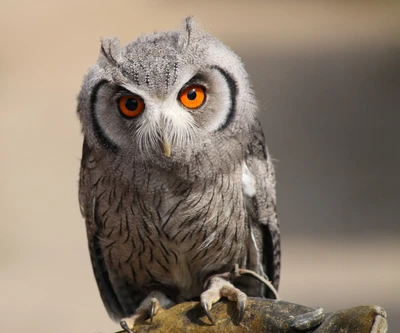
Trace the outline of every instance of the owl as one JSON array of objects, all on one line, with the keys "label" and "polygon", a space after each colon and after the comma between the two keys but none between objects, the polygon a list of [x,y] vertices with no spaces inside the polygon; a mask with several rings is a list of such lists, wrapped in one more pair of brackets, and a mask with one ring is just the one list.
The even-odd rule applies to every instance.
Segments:
[{"label": "owl", "polygon": [[258,105],[247,74],[239,57],[226,46],[203,30],[189,16],[178,30],[144,35],[122,48],[117,39],[102,39],[100,54],[96,64],[89,69],[78,97],[78,112],[84,136],[79,185],[79,203],[86,225],[90,256],[99,291],[108,314],[129,332],[133,326],[180,302],[197,299],[212,322],[211,306],[223,296],[237,303],[239,310],[239,322],[243,318],[247,296],[274,298],[275,294],[260,281],[244,275],[232,280],[229,274],[235,267],[248,270],[270,281],[277,290],[280,276],[280,233],[275,205],[276,199],[274,170],[258,117]]}]

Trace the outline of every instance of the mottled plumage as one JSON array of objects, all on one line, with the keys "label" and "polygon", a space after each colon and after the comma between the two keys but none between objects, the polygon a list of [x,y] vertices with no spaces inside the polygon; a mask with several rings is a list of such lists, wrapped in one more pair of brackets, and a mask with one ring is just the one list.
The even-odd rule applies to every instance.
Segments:
[{"label": "mottled plumage", "polygon": [[[116,39],[103,40],[99,59],[86,75],[78,100],[78,111],[84,135],[79,196],[81,210],[86,222],[90,253],[94,272],[105,307],[112,318],[118,320],[133,315],[149,294],[155,292],[164,308],[183,300],[198,299],[203,291],[206,279],[213,275],[230,271],[236,263],[267,277],[278,287],[280,267],[280,237],[275,205],[275,180],[273,168],[258,118],[256,100],[245,70],[240,60],[231,50],[196,26],[192,19],[187,18],[181,30],[144,35],[125,47],[121,47]],[[205,101],[199,108],[187,109],[178,98],[184,87],[200,86],[206,93]],[[132,94],[142,99],[146,107],[136,118],[129,119],[120,113],[120,97]],[[240,277],[236,285],[248,295],[272,297],[271,292],[255,279]],[[167,146],[171,148],[170,157],[167,151]]]}]

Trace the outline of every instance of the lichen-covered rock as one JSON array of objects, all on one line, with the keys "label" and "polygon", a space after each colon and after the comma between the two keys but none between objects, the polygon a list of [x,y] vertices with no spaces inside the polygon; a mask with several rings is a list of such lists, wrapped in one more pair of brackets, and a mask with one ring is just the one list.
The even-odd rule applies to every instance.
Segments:
[{"label": "lichen-covered rock", "polygon": [[[219,302],[213,306],[211,313],[215,320],[213,327],[198,302],[188,302],[179,304],[167,310],[157,314],[153,319],[152,325],[147,321],[143,324],[135,327],[132,332],[139,333],[150,332],[154,333],[165,332],[206,333],[219,332],[229,333],[250,332],[289,333],[301,332],[292,325],[296,316],[308,313],[318,313],[314,309],[291,303],[266,299],[248,298],[246,312],[242,322],[238,325],[237,321],[238,311],[234,302],[225,301]],[[323,333],[383,333],[387,332],[386,312],[378,306],[359,306],[352,308],[325,314],[311,321],[314,327],[307,328],[306,332]]]}]

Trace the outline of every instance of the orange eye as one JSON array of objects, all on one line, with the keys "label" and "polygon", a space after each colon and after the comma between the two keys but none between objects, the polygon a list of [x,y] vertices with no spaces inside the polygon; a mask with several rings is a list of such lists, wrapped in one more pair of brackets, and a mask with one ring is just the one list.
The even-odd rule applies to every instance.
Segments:
[{"label": "orange eye", "polygon": [[139,97],[134,95],[127,95],[129,96],[124,96],[119,99],[118,104],[120,112],[125,116],[131,118],[138,116],[144,109],[144,104],[143,100]]},{"label": "orange eye", "polygon": [[204,103],[205,99],[205,90],[203,87],[199,86],[190,86],[182,91],[179,95],[179,98],[182,104],[186,107],[192,109],[198,108],[199,107]]}]

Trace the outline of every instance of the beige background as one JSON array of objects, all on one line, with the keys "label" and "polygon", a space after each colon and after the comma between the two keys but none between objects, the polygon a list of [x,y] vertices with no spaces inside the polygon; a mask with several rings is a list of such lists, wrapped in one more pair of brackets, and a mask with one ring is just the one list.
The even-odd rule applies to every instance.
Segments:
[{"label": "beige background", "polygon": [[[271,151],[278,160],[278,194],[283,236],[283,265],[281,295],[285,300],[332,310],[362,304],[379,304],[388,309],[390,330],[400,328],[400,291],[399,166],[400,84],[399,3],[394,1],[366,2],[335,2],[191,1],[49,1],[2,1],[0,5],[0,157],[0,332],[27,330],[31,332],[113,332],[119,327],[108,319],[100,299],[90,266],[83,220],[80,215],[77,200],[78,171],[82,138],[75,111],[77,94],[86,68],[97,60],[100,36],[118,36],[124,44],[144,32],[174,29],[187,14],[195,14],[200,23],[243,56],[264,107],[263,121]],[[331,126],[343,115],[342,127],[335,129]],[[377,145],[373,148],[363,144],[369,140]],[[343,104],[325,103],[340,99]],[[330,108],[334,111],[326,115],[322,112]],[[343,153],[346,146],[355,148]],[[346,124],[354,124],[350,131]]]}]

